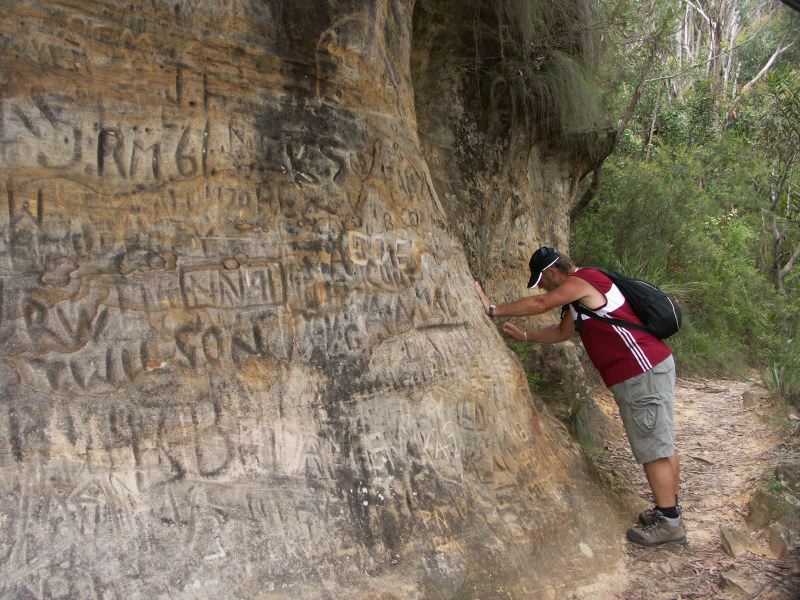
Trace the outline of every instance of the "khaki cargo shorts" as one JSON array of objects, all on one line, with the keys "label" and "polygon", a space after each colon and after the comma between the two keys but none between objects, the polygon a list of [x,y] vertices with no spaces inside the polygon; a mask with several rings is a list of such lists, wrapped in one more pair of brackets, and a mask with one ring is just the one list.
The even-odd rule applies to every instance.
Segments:
[{"label": "khaki cargo shorts", "polygon": [[675,368],[673,356],[669,357],[648,371],[615,385],[610,388],[617,403],[627,436],[635,458],[638,463],[647,463],[660,458],[672,456],[676,452],[675,439],[674,410]]}]

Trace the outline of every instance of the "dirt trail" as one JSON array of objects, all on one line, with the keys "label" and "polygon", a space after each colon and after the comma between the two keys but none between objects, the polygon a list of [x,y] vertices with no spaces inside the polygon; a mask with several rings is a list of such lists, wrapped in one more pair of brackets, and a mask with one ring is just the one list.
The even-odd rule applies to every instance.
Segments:
[{"label": "dirt trail", "polygon": [[[676,439],[681,458],[681,502],[690,542],[686,547],[673,544],[657,548],[641,548],[626,542],[624,559],[617,573],[574,595],[575,599],[757,598],[761,600],[800,598],[800,575],[796,558],[777,559],[770,553],[768,540],[763,533],[748,536],[753,545],[733,558],[724,552],[721,541],[720,525],[750,533],[745,519],[749,500],[778,462],[797,456],[797,446],[785,443],[768,421],[772,410],[767,392],[756,383],[724,380],[680,379],[676,391]],[[606,444],[606,458],[631,481],[643,499],[650,501],[649,489],[641,469],[634,462],[626,441],[620,439]],[[610,396],[600,398],[601,406],[617,421],[616,408]],[[741,583],[740,588],[726,580]]]}]

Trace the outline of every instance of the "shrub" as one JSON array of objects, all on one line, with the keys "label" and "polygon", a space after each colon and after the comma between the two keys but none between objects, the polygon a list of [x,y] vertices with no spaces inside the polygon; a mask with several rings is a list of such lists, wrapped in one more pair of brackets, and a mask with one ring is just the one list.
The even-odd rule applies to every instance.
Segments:
[{"label": "shrub", "polygon": [[[606,161],[603,187],[574,227],[572,254],[578,264],[604,266],[647,279],[676,295],[684,312],[684,329],[670,340],[682,371],[739,375],[748,366],[766,366],[767,350],[780,345],[783,334],[775,323],[786,319],[786,308],[771,281],[760,271],[761,226],[750,175],[761,166],[736,136],[724,136],[700,148],[680,147],[654,153],[651,162],[616,156]],[[794,371],[791,365],[783,363],[777,372],[788,384]]]}]

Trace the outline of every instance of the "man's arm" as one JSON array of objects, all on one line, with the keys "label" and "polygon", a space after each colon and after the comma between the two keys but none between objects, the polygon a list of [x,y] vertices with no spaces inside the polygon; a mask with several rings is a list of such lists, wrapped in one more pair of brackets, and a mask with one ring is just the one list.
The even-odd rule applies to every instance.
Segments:
[{"label": "man's arm", "polygon": [[523,331],[510,322],[503,323],[503,334],[520,341],[552,344],[566,341],[571,338],[575,331],[573,320],[570,311],[565,311],[559,324],[544,328],[532,331]]},{"label": "man's arm", "polygon": [[[539,315],[552,309],[573,302],[590,298],[599,293],[593,286],[584,280],[577,277],[569,277],[559,287],[552,291],[544,294],[535,295],[519,299],[512,302],[497,305],[494,311],[494,317],[506,317]],[[477,281],[476,288],[485,310],[488,314],[490,302]]]}]

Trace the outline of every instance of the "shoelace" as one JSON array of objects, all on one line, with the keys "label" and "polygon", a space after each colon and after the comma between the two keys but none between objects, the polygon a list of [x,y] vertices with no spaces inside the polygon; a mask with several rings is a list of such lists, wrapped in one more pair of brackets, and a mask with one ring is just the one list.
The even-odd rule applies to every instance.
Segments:
[{"label": "shoelace", "polygon": [[660,519],[657,519],[652,523],[644,527],[644,532],[649,533],[661,527],[663,518],[658,518]]},{"label": "shoelace", "polygon": [[[662,517],[658,518],[653,522],[643,528],[643,532],[650,533],[662,526],[662,524],[666,525],[667,524],[666,518],[662,516]],[[685,525],[681,520],[681,527],[682,525],[685,533],[686,531]]]}]

